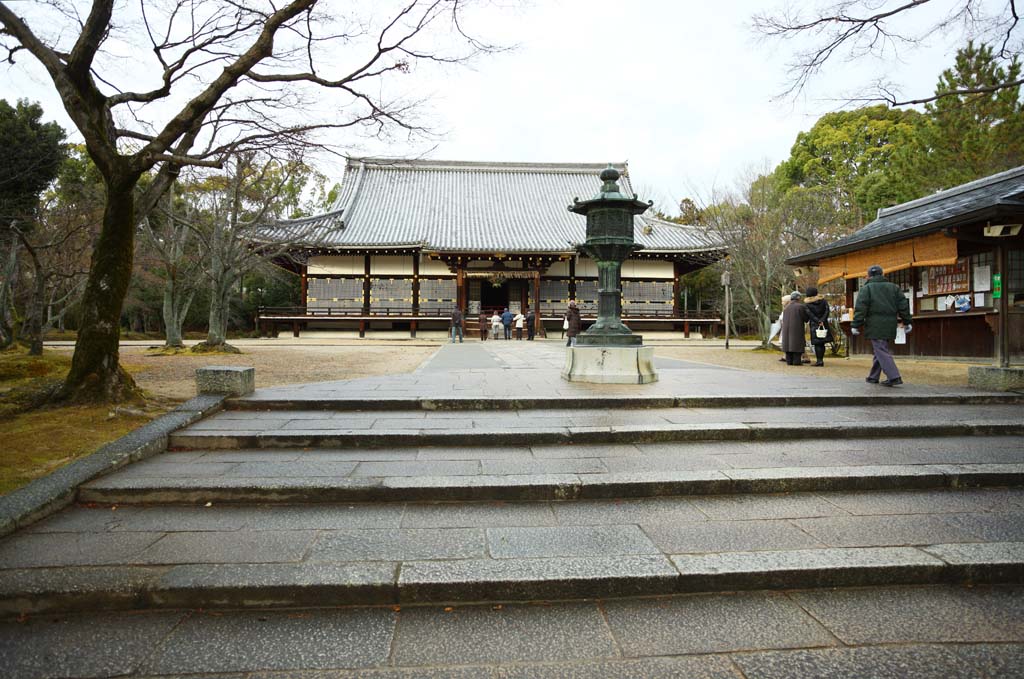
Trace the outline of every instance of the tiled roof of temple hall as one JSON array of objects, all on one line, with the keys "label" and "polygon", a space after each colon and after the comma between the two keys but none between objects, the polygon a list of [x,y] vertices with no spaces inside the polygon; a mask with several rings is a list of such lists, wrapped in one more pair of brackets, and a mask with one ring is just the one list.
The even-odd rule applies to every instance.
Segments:
[{"label": "tiled roof of temple hall", "polygon": [[787,264],[808,264],[830,257],[955,226],[997,217],[1003,214],[1024,212],[1024,165],[918,199],[880,210],[876,219],[856,232],[827,245],[788,259]]},{"label": "tiled roof of temple hall", "polygon": [[[349,159],[340,196],[330,212],[302,219],[281,221],[267,227],[261,235],[268,241],[300,240],[303,245],[327,249],[412,246],[438,252],[570,252],[585,239],[585,218],[566,210],[574,198],[591,199],[601,187],[599,175],[605,164],[546,164],[378,159]],[[699,227],[676,224],[645,215],[635,217],[635,240],[649,251],[695,253],[722,249],[720,237]],[[613,165],[622,173],[620,184],[624,193],[632,194],[626,163]]]}]

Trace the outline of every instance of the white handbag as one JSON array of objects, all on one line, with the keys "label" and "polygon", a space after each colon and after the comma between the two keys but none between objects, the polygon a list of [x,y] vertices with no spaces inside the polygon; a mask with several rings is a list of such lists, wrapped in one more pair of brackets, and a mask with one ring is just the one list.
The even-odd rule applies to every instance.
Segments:
[{"label": "white handbag", "polygon": [[825,339],[828,335],[828,330],[823,323],[819,323],[819,325],[815,332],[816,337],[820,339]]}]

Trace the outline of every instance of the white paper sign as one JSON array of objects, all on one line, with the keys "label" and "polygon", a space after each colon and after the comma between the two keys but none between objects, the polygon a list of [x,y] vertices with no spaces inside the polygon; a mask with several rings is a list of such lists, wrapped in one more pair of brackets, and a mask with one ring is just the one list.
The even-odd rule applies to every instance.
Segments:
[{"label": "white paper sign", "polygon": [[976,308],[985,306],[985,293],[974,293],[974,307]]},{"label": "white paper sign", "polygon": [[906,344],[907,341],[905,328],[902,326],[898,326],[896,331],[895,344]]},{"label": "white paper sign", "polygon": [[947,307],[946,302],[946,297],[936,297],[936,310],[942,312],[940,311],[945,311]]},{"label": "white paper sign", "polygon": [[908,291],[904,293],[905,297],[907,298],[911,314],[915,314],[914,307],[914,297],[912,293]]},{"label": "white paper sign", "polygon": [[991,268],[988,264],[983,266],[978,266],[974,268],[974,277],[973,288],[975,292],[986,292],[991,290]]}]

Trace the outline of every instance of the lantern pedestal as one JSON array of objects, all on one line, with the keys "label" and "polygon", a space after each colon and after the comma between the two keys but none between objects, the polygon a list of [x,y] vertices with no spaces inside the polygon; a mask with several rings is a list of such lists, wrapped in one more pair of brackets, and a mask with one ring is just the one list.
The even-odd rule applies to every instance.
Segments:
[{"label": "lantern pedestal", "polygon": [[592,200],[581,201],[577,198],[568,208],[571,212],[585,216],[587,223],[585,243],[577,245],[577,250],[595,261],[598,271],[598,300],[597,319],[588,329],[577,336],[577,345],[567,349],[565,366],[561,374],[563,379],[574,382],[629,384],[645,384],[658,381],[653,362],[653,348],[642,346],[642,337],[634,334],[621,320],[622,312],[621,268],[623,262],[643,246],[635,243],[634,233],[635,223],[634,217],[648,210],[652,204],[622,193],[617,182],[621,175],[611,165],[599,175],[603,186]]},{"label": "lantern pedestal", "polygon": [[578,346],[566,348],[566,362],[561,374],[562,378],[571,382],[603,383],[612,384],[648,384],[659,380],[653,364],[654,347],[642,346]]}]

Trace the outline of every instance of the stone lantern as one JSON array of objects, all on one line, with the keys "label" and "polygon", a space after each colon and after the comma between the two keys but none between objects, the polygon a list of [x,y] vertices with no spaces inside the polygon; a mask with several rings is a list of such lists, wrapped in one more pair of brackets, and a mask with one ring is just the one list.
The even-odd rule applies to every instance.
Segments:
[{"label": "stone lantern", "polygon": [[594,324],[577,337],[577,346],[569,348],[562,377],[570,381],[609,383],[646,383],[658,380],[653,365],[653,348],[642,346],[642,336],[633,333],[621,320],[621,265],[633,253],[643,247],[634,242],[634,217],[646,211],[653,205],[623,194],[618,184],[620,173],[610,166],[599,174],[603,183],[599,193],[591,200],[581,201],[577,198],[568,210],[586,217],[586,242],[577,246],[577,250],[597,263],[599,282],[598,316]]}]

